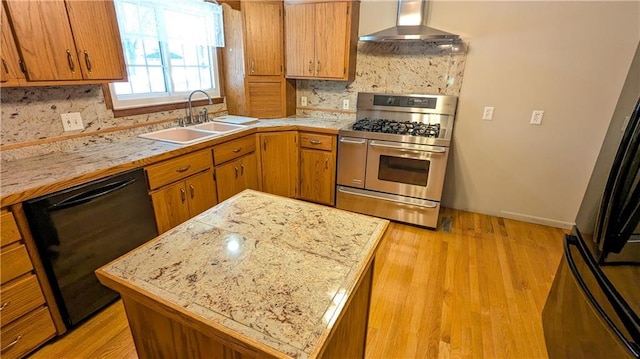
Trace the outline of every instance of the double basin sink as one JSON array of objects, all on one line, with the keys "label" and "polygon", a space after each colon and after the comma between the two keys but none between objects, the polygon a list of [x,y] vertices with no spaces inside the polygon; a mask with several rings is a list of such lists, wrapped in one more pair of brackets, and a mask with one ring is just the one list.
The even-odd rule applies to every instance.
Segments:
[{"label": "double basin sink", "polygon": [[177,127],[161,130],[139,135],[138,137],[185,145],[207,140],[221,135],[244,129],[247,126],[241,125],[214,122],[208,122],[188,127]]}]

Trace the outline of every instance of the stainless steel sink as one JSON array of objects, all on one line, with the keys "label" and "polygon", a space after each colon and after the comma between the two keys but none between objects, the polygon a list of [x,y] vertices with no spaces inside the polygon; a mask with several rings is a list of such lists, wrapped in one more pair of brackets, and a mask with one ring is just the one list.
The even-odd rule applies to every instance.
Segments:
[{"label": "stainless steel sink", "polygon": [[203,130],[217,132],[228,132],[241,129],[246,128],[246,126],[233,124],[229,124],[217,122],[208,122],[200,124],[189,127],[194,129]]},{"label": "stainless steel sink", "polygon": [[220,132],[205,131],[191,128],[176,127],[152,132],[139,135],[138,137],[179,144],[190,144],[209,139],[214,137],[220,134]]}]

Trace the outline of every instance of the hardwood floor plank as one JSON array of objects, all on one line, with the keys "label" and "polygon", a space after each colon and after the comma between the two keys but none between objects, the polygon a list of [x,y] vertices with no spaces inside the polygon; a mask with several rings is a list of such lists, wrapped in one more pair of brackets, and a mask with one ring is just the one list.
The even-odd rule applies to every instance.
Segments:
[{"label": "hardwood floor plank", "polygon": [[[375,264],[366,353],[366,359],[427,358],[547,358],[541,321],[541,312],[562,254],[562,235],[567,232],[560,229],[468,212],[443,208],[441,214],[450,220],[450,232],[429,230],[393,222],[381,244]],[[116,302],[78,328],[37,351],[32,358],[137,358],[122,302]]]}]

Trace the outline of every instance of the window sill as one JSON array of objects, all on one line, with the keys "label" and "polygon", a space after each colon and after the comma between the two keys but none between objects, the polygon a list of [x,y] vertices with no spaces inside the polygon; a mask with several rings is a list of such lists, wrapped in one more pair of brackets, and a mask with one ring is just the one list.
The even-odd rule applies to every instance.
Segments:
[{"label": "window sill", "polygon": [[[119,110],[113,109],[113,105],[109,89],[108,84],[104,84],[102,88],[105,100],[105,104],[108,109],[112,110],[114,117],[117,118],[166,111],[182,109],[186,109],[188,105],[188,101],[178,102],[158,105],[146,106]],[[204,99],[192,101],[192,106],[196,107],[199,106],[204,106],[208,104],[208,100]],[[213,104],[219,104],[224,103],[224,97],[216,97],[211,99]]]}]

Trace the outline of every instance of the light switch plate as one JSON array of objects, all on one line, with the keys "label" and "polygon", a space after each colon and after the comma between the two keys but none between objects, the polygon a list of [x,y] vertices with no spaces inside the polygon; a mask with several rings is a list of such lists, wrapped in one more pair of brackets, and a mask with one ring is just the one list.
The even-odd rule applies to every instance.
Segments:
[{"label": "light switch plate", "polygon": [[83,130],[84,128],[81,115],[78,111],[73,113],[69,113],[61,114],[61,119],[63,126],[65,132],[70,131]]}]

